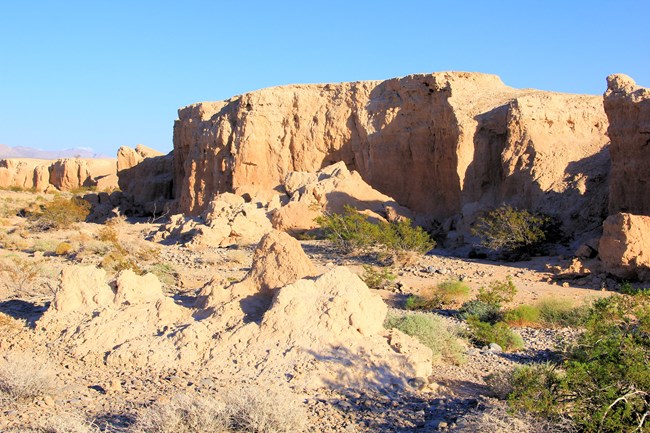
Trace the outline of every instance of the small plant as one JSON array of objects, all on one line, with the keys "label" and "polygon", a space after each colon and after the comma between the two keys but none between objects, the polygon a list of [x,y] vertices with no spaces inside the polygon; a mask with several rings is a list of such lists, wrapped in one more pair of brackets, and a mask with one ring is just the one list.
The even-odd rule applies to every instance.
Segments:
[{"label": "small plant", "polygon": [[476,224],[472,229],[472,233],[482,239],[481,244],[491,250],[499,252],[507,259],[517,260],[532,255],[537,251],[547,238],[547,233],[554,222],[547,216],[533,214],[524,209],[517,209],[508,205],[504,205],[478,218]]},{"label": "small plant", "polygon": [[517,292],[517,290],[511,277],[509,276],[503,281],[493,281],[486,287],[481,287],[476,297],[477,301],[493,306],[497,308],[501,308],[503,303],[507,303],[512,301]]},{"label": "small plant", "polygon": [[43,263],[38,260],[32,260],[12,255],[0,258],[0,272],[3,277],[2,282],[15,292],[24,295],[30,293],[34,287],[40,285],[40,280],[44,273]]},{"label": "small plant", "polygon": [[406,303],[406,308],[410,310],[421,310],[444,309],[461,303],[469,296],[470,288],[464,283],[458,280],[449,280],[439,284],[435,287],[426,289],[423,294],[419,296],[408,296]]},{"label": "small plant", "polygon": [[61,196],[57,196],[51,201],[40,206],[40,211],[33,213],[30,217],[33,229],[42,230],[68,228],[73,224],[79,222],[84,221],[90,213],[90,203],[78,197],[74,196],[68,200]]},{"label": "small plant", "polygon": [[587,305],[582,305],[576,306],[571,301],[559,299],[547,298],[541,300],[536,304],[540,312],[540,320],[545,326],[554,327],[574,327],[583,326],[587,319],[589,309]]},{"label": "small plant", "polygon": [[47,394],[54,389],[54,374],[50,367],[35,360],[33,357],[23,353],[12,352],[5,355],[4,358],[0,358],[0,394],[8,397],[13,400],[20,400],[27,399]]},{"label": "small plant", "polygon": [[523,326],[532,327],[540,326],[541,321],[541,315],[540,310],[537,306],[527,305],[521,305],[505,312],[503,316],[503,321],[512,326],[525,327]]},{"label": "small plant", "polygon": [[464,349],[456,332],[450,329],[448,325],[438,316],[419,314],[421,313],[412,313],[401,316],[393,315],[388,315],[384,324],[387,329],[395,328],[406,334],[416,338],[424,345],[430,348],[433,352],[434,358],[441,358],[452,363],[457,364],[464,362]]},{"label": "small plant", "polygon": [[384,268],[378,268],[368,265],[363,265],[364,272],[361,278],[368,287],[372,289],[382,289],[386,287],[396,279],[396,275],[390,272],[390,269]]},{"label": "small plant", "polygon": [[56,255],[61,256],[70,254],[73,250],[73,245],[68,242],[62,242],[57,245],[57,246],[54,252]]},{"label": "small plant", "polygon": [[488,304],[477,300],[470,300],[472,301],[465,302],[458,311],[458,317],[466,321],[470,317],[475,317],[483,322],[492,323],[496,323],[502,319],[503,314],[500,308],[492,304]]},{"label": "small plant", "polygon": [[493,324],[479,320],[477,317],[471,316],[467,319],[471,339],[477,344],[481,346],[487,345],[491,343],[496,343],[506,352],[521,350],[524,346],[523,339],[517,333],[510,329],[506,323],[500,322]]},{"label": "small plant", "polygon": [[425,253],[436,245],[435,243],[421,227],[413,227],[410,220],[406,219],[397,222],[389,223],[385,222],[373,223],[351,206],[344,206],[344,214],[328,214],[315,219],[325,233],[326,238],[333,242],[340,249],[348,253],[359,251],[369,251],[375,249],[381,250],[395,255],[407,251],[413,251],[419,253]]},{"label": "small plant", "polygon": [[115,273],[128,269],[132,270],[138,274],[142,274],[142,270],[134,259],[129,256],[122,249],[113,249],[106,254],[100,263],[100,267],[110,272]]},{"label": "small plant", "polygon": [[177,282],[179,277],[178,273],[174,267],[168,264],[164,263],[157,263],[145,269],[147,273],[151,273],[157,276],[160,282],[164,285],[169,287],[171,286],[175,286]]},{"label": "small plant", "polygon": [[517,367],[513,371],[510,380],[510,385],[512,389],[507,395],[507,399],[511,407],[516,409],[534,413],[549,418],[555,417],[560,414],[559,407],[560,395],[558,391],[561,381],[563,373],[558,370],[557,365],[550,363],[540,363]]}]

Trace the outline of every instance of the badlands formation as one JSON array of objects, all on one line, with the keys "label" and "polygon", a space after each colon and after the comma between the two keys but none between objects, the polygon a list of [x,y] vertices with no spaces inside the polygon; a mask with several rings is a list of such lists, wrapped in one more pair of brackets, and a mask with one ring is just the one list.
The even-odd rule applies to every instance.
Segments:
[{"label": "badlands formation", "polygon": [[[180,109],[174,128],[174,152],[164,156],[142,146],[120,149],[116,160],[3,160],[0,164],[0,185],[47,192],[93,187],[84,197],[93,207],[87,223],[33,234],[22,210],[35,198],[24,192],[4,191],[2,286],[0,293],[0,350],[7,364],[13,355],[27,357],[31,372],[51,365],[54,389],[24,400],[0,398],[6,407],[0,414],[0,431],[35,431],[50,420],[75,411],[93,419],[102,431],[136,431],[140,414],[157,405],[169,405],[177,395],[198,399],[234,391],[277,396],[270,412],[285,413],[279,400],[299,398],[290,413],[301,421],[290,429],[253,431],[367,432],[502,431],[556,431],[542,423],[504,413],[504,404],[491,398],[485,376],[524,363],[555,358],[555,340],[575,338],[575,329],[520,328],[526,348],[512,355],[458,341],[465,364],[458,365],[398,329],[385,329],[386,318],[403,316],[405,298],[454,277],[468,284],[473,294],[490,282],[510,277],[520,291],[511,306],[550,297],[578,302],[607,295],[625,279],[650,279],[650,197],[646,191],[650,110],[650,92],[623,75],[609,76],[605,98],[509,88],[497,76],[473,73],[437,73],[380,81],[269,88],[214,103],[199,103]],[[343,256],[324,240],[311,240],[318,216],[341,212],[350,204],[373,221],[398,221],[408,217],[436,234],[443,247],[461,255],[476,243],[470,229],[479,215],[504,203],[555,217],[569,242],[557,249],[570,254],[510,264],[450,257],[442,248],[393,266],[397,282],[372,290],[360,277],[363,264],[378,263],[373,256]],[[466,328],[464,321],[429,313],[451,330]],[[27,280],[15,277],[34,263],[41,269]]]}]

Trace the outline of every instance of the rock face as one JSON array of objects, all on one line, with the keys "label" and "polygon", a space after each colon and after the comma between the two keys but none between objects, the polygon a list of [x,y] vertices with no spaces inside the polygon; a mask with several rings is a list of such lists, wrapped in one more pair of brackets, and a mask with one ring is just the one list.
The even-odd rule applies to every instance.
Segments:
[{"label": "rock face", "polygon": [[603,222],[603,233],[599,246],[599,252],[601,260],[606,270],[620,278],[627,279],[637,279],[646,281],[650,280],[650,216],[643,216],[624,213],[619,213],[610,216]]},{"label": "rock face", "polygon": [[609,164],[606,146],[607,120],[599,97],[560,94],[506,87],[497,76],[473,73],[436,73],[389,80],[319,85],[297,85],[264,89],[220,102],[195,104],[181,109],[174,128],[174,187],[180,211],[196,215],[204,209],[215,194],[248,186],[276,189],[290,172],[313,172],[340,161],[359,173],[365,182],[408,208],[441,221],[507,202],[556,215],[566,224],[569,232],[601,224],[606,198],[606,178]]},{"label": "rock face", "polygon": [[94,187],[100,190],[109,190],[117,188],[116,159],[91,159],[69,158],[56,160],[20,159],[8,159],[0,160],[0,187],[15,187],[44,191],[50,188],[66,191],[84,187]]},{"label": "rock face", "polygon": [[133,213],[147,214],[156,216],[170,211],[173,194],[173,153],[165,155],[141,145],[137,145],[135,150],[123,146],[118,150],[117,173],[119,180],[119,187],[131,202],[129,206]]},{"label": "rock face", "polygon": [[650,215],[650,194],[648,189],[650,184],[650,119],[650,89],[639,87],[629,76],[619,74],[609,76],[607,80],[608,88],[604,95],[604,106],[609,122],[608,134],[611,140],[611,170],[609,208],[610,213],[625,212],[641,215]]}]

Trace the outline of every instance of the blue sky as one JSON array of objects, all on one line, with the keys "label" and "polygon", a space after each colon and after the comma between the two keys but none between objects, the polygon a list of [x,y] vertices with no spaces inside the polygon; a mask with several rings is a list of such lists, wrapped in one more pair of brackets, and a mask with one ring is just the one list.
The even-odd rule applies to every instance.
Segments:
[{"label": "blue sky", "polygon": [[389,78],[411,74],[451,70],[487,72],[499,75],[507,85],[574,93],[603,94],[608,74],[622,72],[631,76],[641,85],[650,86],[650,37],[647,32],[650,0],[592,1],[381,1],[300,1],[290,2],[238,1],[20,1],[0,0],[0,143],[52,150],[86,146],[113,157],[119,146],[142,144],[166,152],[172,149],[172,130],[177,108],[194,102],[217,100],[265,87],[293,83],[337,82]]}]

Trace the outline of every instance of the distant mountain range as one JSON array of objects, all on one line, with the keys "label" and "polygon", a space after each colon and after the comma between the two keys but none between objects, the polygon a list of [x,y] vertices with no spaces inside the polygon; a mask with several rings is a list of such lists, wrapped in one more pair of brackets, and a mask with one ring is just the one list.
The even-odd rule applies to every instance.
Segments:
[{"label": "distant mountain range", "polygon": [[74,158],[74,157],[85,158],[111,158],[108,156],[95,153],[87,149],[76,148],[60,150],[43,150],[27,147],[13,147],[1,144],[0,145],[0,159],[13,158],[24,158],[47,159]]}]

